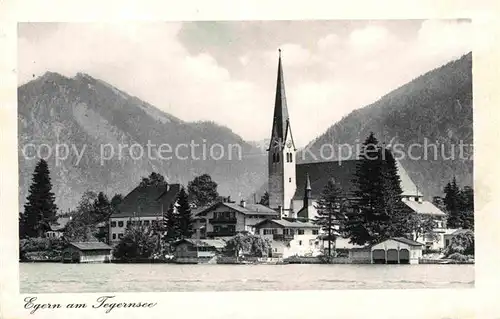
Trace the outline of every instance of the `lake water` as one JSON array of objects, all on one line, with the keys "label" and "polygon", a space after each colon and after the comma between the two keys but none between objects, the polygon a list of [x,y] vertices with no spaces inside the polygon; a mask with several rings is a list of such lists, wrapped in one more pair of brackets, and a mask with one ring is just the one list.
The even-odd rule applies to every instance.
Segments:
[{"label": "lake water", "polygon": [[168,264],[73,264],[51,263],[20,263],[20,285],[21,293],[50,293],[63,292],[67,293],[86,292],[157,292],[180,291],[227,291],[250,290],[291,290],[412,288],[474,288],[474,265],[328,265],[307,264],[301,265],[188,265]]}]

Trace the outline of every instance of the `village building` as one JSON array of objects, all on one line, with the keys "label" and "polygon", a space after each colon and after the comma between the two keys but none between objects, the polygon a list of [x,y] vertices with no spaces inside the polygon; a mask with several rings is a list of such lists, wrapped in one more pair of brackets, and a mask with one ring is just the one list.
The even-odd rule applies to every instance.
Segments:
[{"label": "village building", "polygon": [[62,256],[62,261],[65,263],[101,263],[110,262],[112,256],[111,254],[112,248],[106,244],[101,242],[71,242],[68,247],[63,251]]},{"label": "village building", "polygon": [[183,239],[173,243],[172,245],[175,249],[174,254],[175,261],[178,263],[203,263],[216,262],[216,257],[221,254],[226,244],[225,240],[217,239]]},{"label": "village building", "polygon": [[298,221],[300,220],[291,221],[284,219],[267,219],[255,225],[255,234],[267,239],[271,242],[271,253],[272,257],[286,258],[294,256],[307,256],[314,257],[322,254],[323,242],[318,238],[320,227],[313,223],[306,221]]},{"label": "village building", "polygon": [[141,187],[137,187],[128,194],[125,197],[118,207],[118,211],[111,215],[109,221],[109,243],[113,245],[117,244],[123,236],[128,226],[135,226],[152,227],[159,226],[163,219],[164,215],[172,205],[176,208],[176,201],[181,188],[180,184],[168,184],[166,185],[153,185]]},{"label": "village building", "polygon": [[198,234],[201,238],[230,237],[236,235],[236,233],[246,231],[252,233],[254,232],[254,226],[258,223],[266,219],[279,218],[278,213],[270,208],[260,204],[249,204],[242,200],[239,204],[232,202],[218,202],[200,211],[195,215],[196,223],[196,229],[198,229]]}]

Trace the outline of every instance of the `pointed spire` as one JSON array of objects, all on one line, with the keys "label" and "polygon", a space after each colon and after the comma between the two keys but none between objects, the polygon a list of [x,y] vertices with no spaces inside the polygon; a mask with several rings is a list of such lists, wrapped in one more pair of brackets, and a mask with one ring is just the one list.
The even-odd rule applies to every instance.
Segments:
[{"label": "pointed spire", "polygon": [[283,71],[281,57],[281,49],[279,49],[279,58],[278,65],[277,80],[275,102],[274,114],[273,119],[273,138],[279,138],[283,140],[286,136],[287,122],[289,120],[289,116],[287,106],[284,81]]}]

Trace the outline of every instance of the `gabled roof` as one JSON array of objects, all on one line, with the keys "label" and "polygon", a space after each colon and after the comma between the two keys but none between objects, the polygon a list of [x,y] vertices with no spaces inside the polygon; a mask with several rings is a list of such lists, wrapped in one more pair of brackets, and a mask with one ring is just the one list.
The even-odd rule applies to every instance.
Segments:
[{"label": "gabled roof", "polygon": [[320,228],[320,226],[310,222],[305,222],[297,220],[295,221],[290,221],[283,219],[267,219],[258,223],[253,227],[258,228],[267,223],[273,223],[284,228]]},{"label": "gabled roof", "polygon": [[274,216],[278,216],[278,213],[274,210],[266,206],[259,204],[246,204],[244,208],[240,205],[235,203],[219,202],[211,206],[198,213],[197,216],[201,216],[205,215],[209,212],[221,206],[221,205],[246,215],[253,215]]},{"label": "gabled roof", "polygon": [[180,184],[170,184],[165,186],[161,185],[154,185],[142,187],[137,187],[128,194],[125,197],[122,202],[118,207],[118,213],[114,213],[111,217],[113,218],[122,217],[141,217],[162,216],[162,209],[164,213],[169,209],[170,205],[175,203],[181,187]]},{"label": "gabled roof", "polygon": [[413,246],[421,246],[425,245],[416,241],[412,240],[402,237],[392,237],[394,238],[390,238],[389,240],[391,239],[408,245]]},{"label": "gabled roof", "polygon": [[404,204],[414,211],[415,213],[419,214],[437,216],[446,216],[446,214],[440,210],[440,209],[430,202],[426,201],[419,202],[417,201],[407,200],[403,200]]},{"label": "gabled roof", "polygon": [[71,245],[83,251],[94,250],[110,250],[113,248],[102,242],[70,242],[70,246]]},{"label": "gabled roof", "polygon": [[[311,190],[311,197],[316,200],[320,195],[325,186],[331,178],[334,178],[337,184],[345,197],[353,197],[356,190],[355,180],[357,167],[359,160],[346,160],[344,161],[338,161],[296,164],[296,191],[293,198],[295,200],[303,199],[304,195],[304,187],[307,183],[306,178],[309,174]],[[417,196],[417,188],[410,178],[405,170],[400,163],[396,160],[399,175],[401,180],[401,186],[403,191],[402,195],[407,196]]]}]

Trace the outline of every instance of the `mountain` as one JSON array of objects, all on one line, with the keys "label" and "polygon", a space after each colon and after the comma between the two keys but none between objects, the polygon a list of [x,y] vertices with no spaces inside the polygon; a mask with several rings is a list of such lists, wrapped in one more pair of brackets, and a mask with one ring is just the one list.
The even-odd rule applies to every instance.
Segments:
[{"label": "mountain", "polygon": [[[463,155],[460,154],[460,144],[469,145],[473,144],[472,71],[472,54],[470,53],[461,58],[429,72],[391,92],[372,104],[352,112],[333,125],[323,134],[307,145],[298,155],[298,162],[307,162],[322,161],[319,155],[322,145],[336,145],[333,150],[338,150],[338,145],[344,144],[355,146],[364,141],[372,130],[380,142],[385,142],[402,151],[405,157],[399,157],[401,163],[424,196],[428,198],[442,195],[445,184],[455,176],[462,186],[473,184],[473,147],[463,147]],[[334,158],[338,160],[341,153],[344,158],[349,156],[347,149],[343,152],[337,152]],[[330,148],[324,147],[324,156],[331,156]],[[452,153],[456,154],[453,159],[448,159]],[[431,144],[436,145],[437,153],[434,148]],[[426,148],[428,156],[424,156]]]},{"label": "mountain", "polygon": [[[36,149],[41,149],[44,156],[50,146],[53,155],[48,160],[57,205],[64,210],[74,208],[85,190],[102,191],[111,196],[118,192],[125,195],[137,185],[142,178],[155,171],[164,175],[169,182],[186,184],[196,175],[207,173],[219,184],[218,190],[221,195],[230,195],[235,199],[247,197],[267,179],[267,159],[257,147],[249,144],[229,129],[211,122],[185,122],[102,81],[85,74],[78,74],[72,78],[49,72],[18,88],[19,195],[20,210],[22,211],[37,160]],[[56,162],[54,154],[57,144],[62,158],[66,153],[63,145],[67,145],[69,151],[65,159]],[[192,143],[198,144],[192,157],[191,153]],[[141,146],[144,153],[140,157]],[[179,156],[175,156],[177,146]],[[158,157],[163,154],[164,160]]]}]

